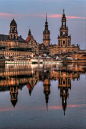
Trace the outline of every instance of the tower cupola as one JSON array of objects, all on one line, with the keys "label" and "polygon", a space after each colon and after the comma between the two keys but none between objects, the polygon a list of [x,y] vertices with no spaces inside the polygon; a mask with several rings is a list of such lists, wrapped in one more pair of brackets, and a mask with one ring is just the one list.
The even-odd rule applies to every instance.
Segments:
[{"label": "tower cupola", "polygon": [[17,33],[18,35],[17,29],[17,25],[14,19],[14,16],[13,19],[10,24],[10,29],[9,36],[11,40],[14,39],[12,40],[17,40]]}]

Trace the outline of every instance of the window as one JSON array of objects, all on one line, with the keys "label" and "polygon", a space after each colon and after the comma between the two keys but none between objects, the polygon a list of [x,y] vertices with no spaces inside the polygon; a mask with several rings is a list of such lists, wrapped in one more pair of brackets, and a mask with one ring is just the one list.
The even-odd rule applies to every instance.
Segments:
[{"label": "window", "polygon": [[63,31],[63,36],[65,36],[65,31]]},{"label": "window", "polygon": [[65,81],[63,81],[63,84],[65,84]]},{"label": "window", "polygon": [[65,41],[63,41],[63,44],[65,44]]},{"label": "window", "polygon": [[65,22],[63,22],[63,25],[65,25]]}]

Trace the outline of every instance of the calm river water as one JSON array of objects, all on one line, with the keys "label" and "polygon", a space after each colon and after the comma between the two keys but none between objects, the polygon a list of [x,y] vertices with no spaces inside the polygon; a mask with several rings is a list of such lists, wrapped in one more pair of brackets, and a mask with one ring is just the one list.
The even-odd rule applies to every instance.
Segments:
[{"label": "calm river water", "polygon": [[56,64],[41,65],[43,64],[37,65],[5,65],[5,68],[0,68],[0,129],[58,129],[66,129],[86,129],[86,64],[82,63],[76,64],[78,63],[74,64]]}]

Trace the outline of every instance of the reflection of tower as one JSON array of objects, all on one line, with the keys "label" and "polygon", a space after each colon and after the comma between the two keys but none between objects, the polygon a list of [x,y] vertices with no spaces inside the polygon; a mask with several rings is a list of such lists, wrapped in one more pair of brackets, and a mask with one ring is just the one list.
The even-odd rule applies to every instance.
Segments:
[{"label": "reflection of tower", "polygon": [[16,86],[12,86],[14,87],[10,87],[11,100],[12,106],[13,104],[14,108],[17,102],[18,89],[18,87]]},{"label": "reflection of tower", "polygon": [[68,89],[64,88],[60,88],[60,96],[62,96],[62,105],[64,112],[64,116],[65,114],[65,112],[67,104],[68,91]]},{"label": "reflection of tower", "polygon": [[69,96],[68,91],[69,87],[71,90],[71,82],[70,75],[67,74],[69,73],[64,72],[60,72],[60,75],[58,81],[58,87],[60,90],[60,97],[62,97],[62,105],[64,112],[64,116],[65,114],[65,112],[67,104],[67,97]]},{"label": "reflection of tower", "polygon": [[48,103],[50,91],[50,80],[49,79],[45,79],[43,84],[44,88],[44,91],[46,103],[46,112],[48,112]]}]

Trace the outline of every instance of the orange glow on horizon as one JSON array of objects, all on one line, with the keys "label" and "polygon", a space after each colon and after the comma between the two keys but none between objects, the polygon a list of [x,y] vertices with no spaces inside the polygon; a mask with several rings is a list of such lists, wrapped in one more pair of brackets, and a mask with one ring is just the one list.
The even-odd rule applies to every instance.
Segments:
[{"label": "orange glow on horizon", "polygon": [[[3,108],[0,109],[0,112],[10,111],[15,110],[32,110],[36,111],[41,110],[46,110],[46,106],[37,107],[39,106],[35,107],[26,107],[18,108],[18,107],[14,109],[13,107]],[[53,110],[58,110],[62,109],[62,105],[60,106],[48,106],[48,109]],[[67,105],[67,108],[71,108],[78,107],[86,106],[86,104],[78,104],[80,105],[76,104],[78,105]]]}]

